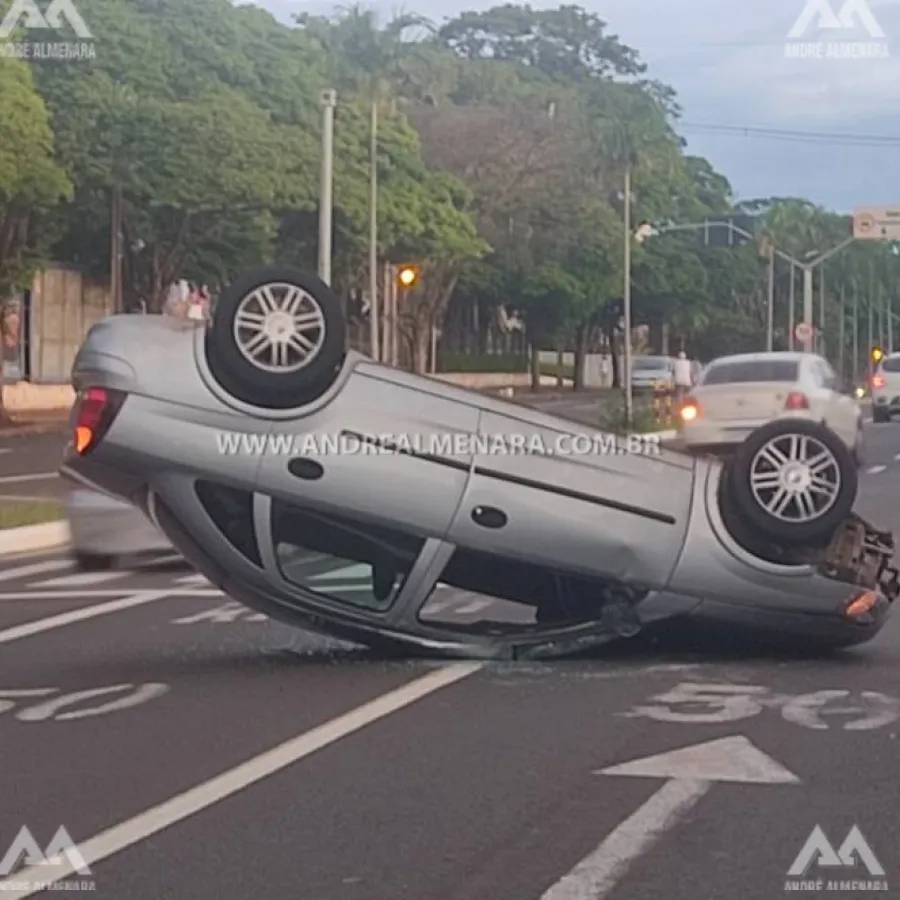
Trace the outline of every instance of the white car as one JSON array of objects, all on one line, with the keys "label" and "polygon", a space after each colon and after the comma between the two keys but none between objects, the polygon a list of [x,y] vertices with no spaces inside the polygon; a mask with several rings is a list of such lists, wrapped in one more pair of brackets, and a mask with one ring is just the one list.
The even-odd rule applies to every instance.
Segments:
[{"label": "white car", "polygon": [[702,372],[698,383],[680,407],[678,427],[680,442],[685,449],[712,452],[727,451],[741,442],[755,429],[768,422],[781,418],[804,418],[825,424],[852,450],[858,464],[862,458],[862,412],[851,391],[846,390],[828,362],[819,355],[796,352],[765,352],[724,357],[712,361]]},{"label": "white car", "polygon": [[638,356],[633,359],[631,367],[631,382],[633,390],[671,391],[674,387],[674,358],[666,356]]},{"label": "white car", "polygon": [[891,416],[900,413],[900,353],[891,353],[883,358],[876,368],[871,380],[872,413],[874,422],[886,422],[890,420]]}]

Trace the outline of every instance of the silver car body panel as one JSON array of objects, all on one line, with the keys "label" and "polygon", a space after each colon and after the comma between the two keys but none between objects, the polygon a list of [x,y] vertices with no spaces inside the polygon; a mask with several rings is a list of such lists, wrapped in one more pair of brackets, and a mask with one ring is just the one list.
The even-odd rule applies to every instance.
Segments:
[{"label": "silver car body panel", "polygon": [[[592,455],[486,454],[448,449],[443,453],[320,454],[323,477],[304,481],[287,468],[294,453],[221,453],[220,434],[305,440],[348,433],[380,441],[393,435],[463,434],[504,439],[525,433],[551,448],[561,435],[582,435],[611,447],[609,435],[513,403],[380,365],[350,352],[333,386],[315,402],[301,409],[267,412],[233,401],[213,382],[205,363],[203,328],[175,323],[163,317],[116,316],[91,329],[76,359],[72,377],[77,390],[96,385],[129,393],[101,444],[86,457],[68,457],[62,472],[139,505],[197,570],[241,602],[283,621],[342,638],[474,656],[554,654],[616,638],[615,626],[599,615],[596,621],[556,627],[546,625],[511,633],[458,634],[418,617],[455,548],[464,547],[596,579],[608,579],[647,592],[634,609],[643,624],[700,610],[709,602],[834,619],[837,607],[856,592],[853,586],[824,578],[809,567],[784,567],[763,561],[742,550],[723,526],[715,500],[722,464],[660,448],[657,453],[601,452]],[[425,542],[394,603],[385,611],[353,607],[290,582],[280,569],[272,534],[272,504],[278,500],[372,525],[400,526]],[[260,567],[229,543],[200,501],[193,486],[199,478],[251,492]],[[474,524],[474,510],[490,506],[505,512],[509,527],[491,529]]]}]

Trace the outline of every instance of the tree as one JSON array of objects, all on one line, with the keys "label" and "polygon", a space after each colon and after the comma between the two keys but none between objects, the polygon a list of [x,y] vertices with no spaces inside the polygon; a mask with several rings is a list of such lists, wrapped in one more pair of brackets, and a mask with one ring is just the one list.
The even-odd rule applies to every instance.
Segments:
[{"label": "tree", "polygon": [[66,174],[54,159],[54,139],[44,102],[34,88],[31,71],[25,63],[9,58],[0,57],[0,298],[7,298],[14,289],[27,286],[53,234],[53,229],[43,216],[60,202],[71,197],[72,186]]}]

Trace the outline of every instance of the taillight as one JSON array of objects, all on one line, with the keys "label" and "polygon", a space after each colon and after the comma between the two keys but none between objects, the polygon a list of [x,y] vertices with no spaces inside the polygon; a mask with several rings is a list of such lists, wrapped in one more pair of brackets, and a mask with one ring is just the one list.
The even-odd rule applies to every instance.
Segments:
[{"label": "taillight", "polygon": [[793,410],[802,409],[809,409],[809,401],[805,394],[798,392],[790,392],[787,397],[785,403],[785,409]]},{"label": "taillight", "polygon": [[873,388],[878,389],[885,387],[885,379],[883,375],[879,373],[872,376],[871,384]]},{"label": "taillight", "polygon": [[688,398],[682,405],[680,409],[680,415],[683,421],[688,422],[692,421],[699,417],[700,413],[700,408],[698,404],[695,400]]},{"label": "taillight", "polygon": [[126,396],[123,392],[94,387],[86,390],[78,396],[75,407],[72,442],[75,451],[80,455],[85,455],[95,448],[105,435],[121,408]]}]

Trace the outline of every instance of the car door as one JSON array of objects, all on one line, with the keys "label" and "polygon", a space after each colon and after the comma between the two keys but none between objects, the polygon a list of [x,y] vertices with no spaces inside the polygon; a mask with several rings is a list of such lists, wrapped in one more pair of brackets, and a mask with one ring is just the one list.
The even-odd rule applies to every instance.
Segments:
[{"label": "car door", "polygon": [[[664,584],[682,548],[692,495],[694,474],[692,459],[649,445],[644,453],[636,442],[621,441],[573,424],[571,433],[560,420],[524,410],[520,417],[485,410],[478,431],[484,438],[526,435],[535,439],[546,452],[502,452],[499,446],[478,447],[471,476],[446,540],[504,558],[527,560],[538,565],[592,575]],[[579,431],[585,443],[570,438]]]}]

